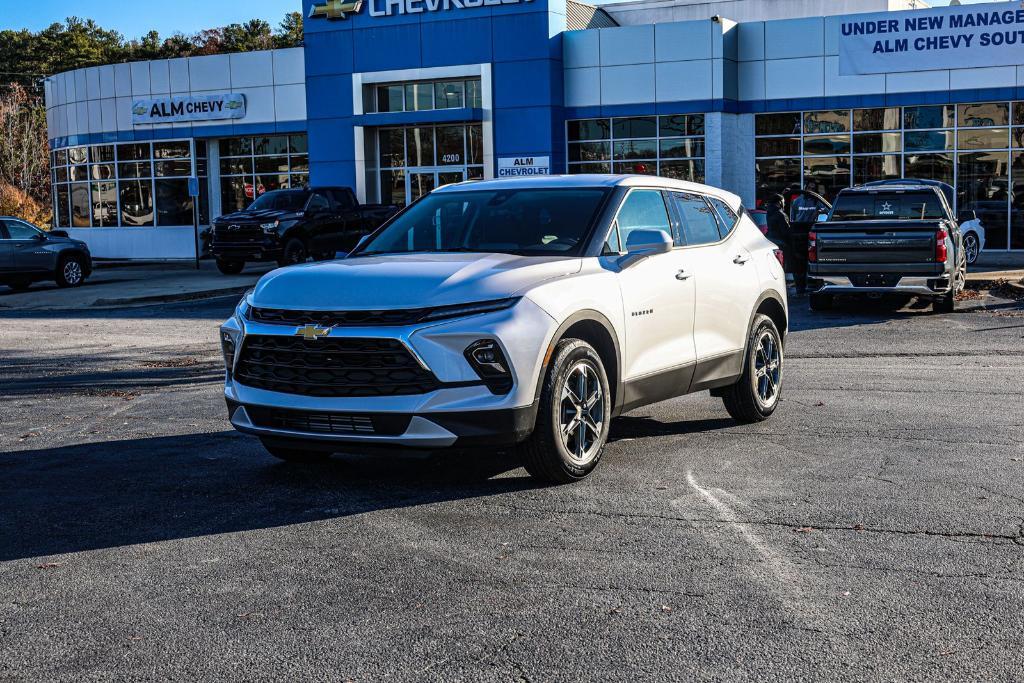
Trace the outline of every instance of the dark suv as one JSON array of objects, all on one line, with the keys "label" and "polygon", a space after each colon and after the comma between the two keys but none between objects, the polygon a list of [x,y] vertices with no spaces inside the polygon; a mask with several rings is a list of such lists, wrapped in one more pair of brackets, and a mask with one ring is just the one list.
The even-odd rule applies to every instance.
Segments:
[{"label": "dark suv", "polygon": [[61,287],[73,287],[81,285],[92,272],[92,259],[86,242],[69,238],[66,232],[56,230],[48,233],[20,219],[0,216],[0,284],[5,284],[15,290],[28,289],[34,281],[54,280]]},{"label": "dark suv", "polygon": [[319,188],[286,189],[271,191],[259,197],[246,209],[217,218],[212,225],[211,251],[221,272],[227,274],[239,274],[247,261],[276,261],[282,266],[305,262],[310,256],[319,261],[333,258],[338,251],[350,251],[362,237],[373,231],[399,209],[393,205],[369,204],[360,205],[351,189],[344,187],[323,187]]}]

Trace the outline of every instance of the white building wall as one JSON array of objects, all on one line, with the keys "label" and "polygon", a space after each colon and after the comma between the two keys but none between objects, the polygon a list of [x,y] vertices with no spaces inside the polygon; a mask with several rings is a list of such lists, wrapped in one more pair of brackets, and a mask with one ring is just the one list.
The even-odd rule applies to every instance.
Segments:
[{"label": "white building wall", "polygon": [[602,4],[601,8],[614,18],[620,25],[634,25],[708,19],[713,16],[725,17],[737,22],[747,22],[860,13],[924,8],[930,6],[922,0],[726,0],[712,1],[690,0],[640,0],[636,2]]}]

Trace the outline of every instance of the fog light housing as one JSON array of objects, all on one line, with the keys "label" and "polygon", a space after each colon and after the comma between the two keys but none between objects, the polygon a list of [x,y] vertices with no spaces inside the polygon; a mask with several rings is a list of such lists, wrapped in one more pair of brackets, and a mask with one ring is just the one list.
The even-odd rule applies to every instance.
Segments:
[{"label": "fog light housing", "polygon": [[464,354],[470,365],[493,394],[507,394],[512,388],[513,380],[509,364],[497,342],[490,339],[484,339],[475,342],[466,348]]},{"label": "fog light housing", "polygon": [[221,331],[221,342],[226,371],[229,377],[231,376],[235,354],[236,346],[234,338],[227,331]]}]

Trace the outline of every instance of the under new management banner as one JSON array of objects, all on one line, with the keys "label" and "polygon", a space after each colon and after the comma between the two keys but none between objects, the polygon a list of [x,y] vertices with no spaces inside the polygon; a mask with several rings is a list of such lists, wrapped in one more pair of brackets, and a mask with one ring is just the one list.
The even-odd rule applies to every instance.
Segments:
[{"label": "under new management banner", "polygon": [[868,74],[1024,64],[1024,4],[1017,2],[996,4],[968,5],[917,11],[905,11],[847,16],[842,19],[839,29],[839,75]]}]

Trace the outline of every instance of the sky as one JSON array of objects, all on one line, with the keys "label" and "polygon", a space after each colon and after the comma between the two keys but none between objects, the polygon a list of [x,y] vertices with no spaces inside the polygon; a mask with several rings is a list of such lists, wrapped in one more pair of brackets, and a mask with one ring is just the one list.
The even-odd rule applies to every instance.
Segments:
[{"label": "sky", "polygon": [[93,19],[102,27],[118,31],[130,38],[137,38],[154,29],[166,36],[177,32],[194,33],[202,29],[258,18],[266,20],[275,28],[287,12],[301,11],[301,0],[8,0],[0,0],[0,29],[27,29],[37,31],[55,22],[61,22],[69,15]]},{"label": "sky", "polygon": [[[37,31],[55,22],[63,21],[69,14],[92,19],[105,28],[117,30],[129,38],[138,38],[154,28],[165,36],[178,32],[194,33],[202,29],[258,18],[265,19],[274,27],[288,11],[301,11],[301,0],[47,0],[0,0],[0,29],[17,29],[26,28]],[[949,0],[932,0],[932,6],[945,6]],[[963,0],[965,5],[988,0]]]}]

